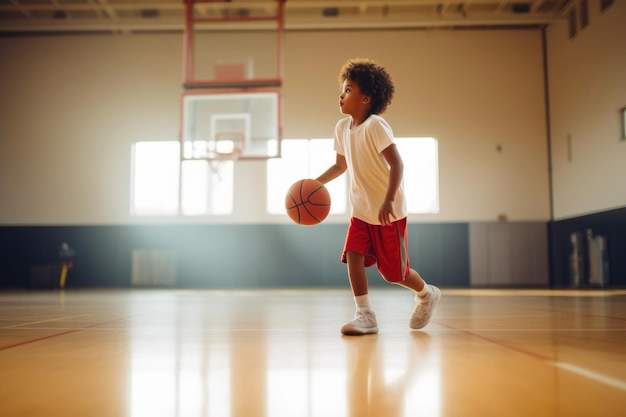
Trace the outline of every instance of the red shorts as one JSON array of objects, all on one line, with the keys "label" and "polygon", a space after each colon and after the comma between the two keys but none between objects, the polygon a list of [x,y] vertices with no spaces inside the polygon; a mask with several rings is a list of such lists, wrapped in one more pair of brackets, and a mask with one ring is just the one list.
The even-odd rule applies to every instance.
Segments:
[{"label": "red shorts", "polygon": [[365,257],[364,266],[367,267],[377,264],[379,272],[387,282],[401,282],[409,275],[410,267],[408,255],[407,219],[404,218],[385,226],[381,225],[372,225],[353,217],[350,222],[341,259],[342,263],[347,263],[346,252],[354,252]]}]

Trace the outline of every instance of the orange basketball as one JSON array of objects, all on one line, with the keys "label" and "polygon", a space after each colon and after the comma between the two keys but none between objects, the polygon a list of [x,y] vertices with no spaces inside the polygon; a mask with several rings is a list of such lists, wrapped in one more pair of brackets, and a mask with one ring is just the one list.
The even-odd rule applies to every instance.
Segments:
[{"label": "orange basketball", "polygon": [[286,195],[285,206],[288,216],[296,223],[305,226],[315,225],[323,221],[327,216],[330,210],[331,200],[330,195],[323,183],[313,179],[304,179],[298,181],[291,185]]}]

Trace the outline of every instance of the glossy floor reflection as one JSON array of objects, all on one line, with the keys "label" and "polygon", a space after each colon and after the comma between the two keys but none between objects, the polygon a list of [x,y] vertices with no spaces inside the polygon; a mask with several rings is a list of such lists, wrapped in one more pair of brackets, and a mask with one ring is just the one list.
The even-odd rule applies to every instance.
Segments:
[{"label": "glossy floor reflection", "polygon": [[167,290],[31,292],[0,293],[0,416],[38,416],[141,417],[174,416],[222,417],[509,416],[623,416],[626,409],[626,291],[531,291],[445,290],[432,323],[423,331],[409,331],[407,322],[414,304],[408,291],[396,287],[371,291],[371,300],[379,321],[380,334],[360,337],[342,337],[338,330],[354,311],[349,291],[183,291]]}]

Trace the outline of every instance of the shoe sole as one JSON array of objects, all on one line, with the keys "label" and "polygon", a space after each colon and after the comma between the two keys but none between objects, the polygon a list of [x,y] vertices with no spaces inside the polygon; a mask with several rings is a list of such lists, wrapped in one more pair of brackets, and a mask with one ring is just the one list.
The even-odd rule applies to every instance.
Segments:
[{"label": "shoe sole", "polygon": [[343,335],[352,336],[358,336],[370,334],[374,334],[378,333],[378,327],[376,327],[376,328],[364,330],[354,329],[342,329],[341,332]]}]

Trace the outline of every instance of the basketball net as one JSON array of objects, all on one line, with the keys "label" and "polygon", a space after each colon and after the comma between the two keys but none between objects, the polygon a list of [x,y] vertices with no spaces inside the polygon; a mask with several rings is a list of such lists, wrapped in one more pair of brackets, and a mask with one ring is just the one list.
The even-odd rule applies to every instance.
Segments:
[{"label": "basketball net", "polygon": [[223,170],[229,161],[236,162],[242,154],[245,143],[245,137],[243,133],[239,132],[220,132],[215,135],[215,140],[211,143],[207,144],[207,158],[212,174],[216,176],[218,181],[223,180]]}]

